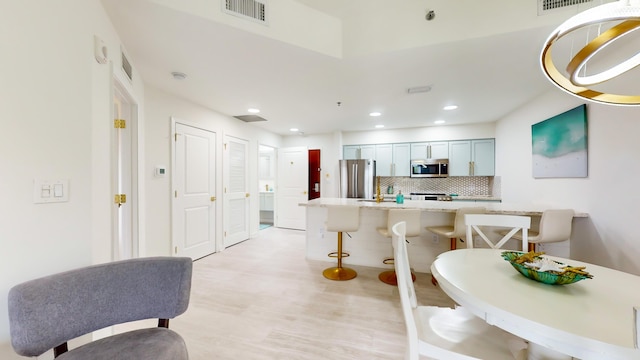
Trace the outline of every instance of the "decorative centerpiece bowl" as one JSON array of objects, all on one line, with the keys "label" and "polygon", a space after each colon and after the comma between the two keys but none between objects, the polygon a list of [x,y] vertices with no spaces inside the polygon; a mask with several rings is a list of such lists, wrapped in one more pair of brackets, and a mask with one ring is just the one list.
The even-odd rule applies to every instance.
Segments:
[{"label": "decorative centerpiece bowl", "polygon": [[[581,267],[573,267],[542,257],[543,253],[537,253],[531,252],[527,253],[511,251],[505,251],[500,254],[507,261],[519,272],[526,277],[533,280],[547,284],[561,285],[574,283],[584,279],[588,279],[593,277]],[[551,267],[551,270],[539,271]],[[541,263],[544,266],[540,267]]]}]

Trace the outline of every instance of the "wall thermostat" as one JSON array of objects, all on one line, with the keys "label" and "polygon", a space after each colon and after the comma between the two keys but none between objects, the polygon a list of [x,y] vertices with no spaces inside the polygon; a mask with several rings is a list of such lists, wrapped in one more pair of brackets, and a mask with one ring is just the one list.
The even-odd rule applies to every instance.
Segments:
[{"label": "wall thermostat", "polygon": [[166,167],[162,166],[156,166],[155,169],[155,176],[158,177],[164,177],[166,174]]}]

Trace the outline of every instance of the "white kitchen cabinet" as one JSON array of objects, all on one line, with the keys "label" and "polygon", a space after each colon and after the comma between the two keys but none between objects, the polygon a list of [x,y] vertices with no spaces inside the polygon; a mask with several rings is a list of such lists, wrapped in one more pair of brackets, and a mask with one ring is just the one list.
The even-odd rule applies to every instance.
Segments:
[{"label": "white kitchen cabinet", "polygon": [[442,142],[429,142],[411,143],[411,160],[438,159],[445,159],[449,158],[449,142],[444,141]]},{"label": "white kitchen cabinet", "polygon": [[343,147],[343,159],[348,160],[350,160],[359,159],[359,155],[360,151],[359,152],[360,146],[358,145],[347,145]]},{"label": "white kitchen cabinet", "polygon": [[393,176],[393,144],[380,144],[375,146],[375,156],[374,158],[376,162],[376,176]]},{"label": "white kitchen cabinet", "polygon": [[343,148],[343,159],[349,160],[356,159],[375,159],[376,145],[345,145]]},{"label": "white kitchen cabinet", "polygon": [[263,211],[274,211],[274,193],[272,192],[261,192],[260,195],[260,210]]},{"label": "white kitchen cabinet", "polygon": [[402,143],[400,144],[393,144],[393,158],[392,169],[393,171],[392,176],[410,176],[410,143]]},{"label": "white kitchen cabinet", "polygon": [[398,144],[357,145],[352,145],[344,146],[343,151],[343,159],[374,159],[376,162],[376,176],[410,176],[410,143],[400,143]]},{"label": "white kitchen cabinet", "polygon": [[477,140],[453,141],[449,142],[449,176],[495,176],[495,139],[479,139]]}]

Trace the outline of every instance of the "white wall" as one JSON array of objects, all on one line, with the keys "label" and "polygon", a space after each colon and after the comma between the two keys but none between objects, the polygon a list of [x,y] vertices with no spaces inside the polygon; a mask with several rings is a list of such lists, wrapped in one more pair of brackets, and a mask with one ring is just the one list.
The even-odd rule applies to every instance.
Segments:
[{"label": "white wall", "polygon": [[495,133],[495,122],[468,125],[446,126],[433,126],[418,128],[387,130],[380,130],[361,132],[344,132],[342,135],[343,145],[371,144],[386,143],[417,142],[432,141],[477,139],[484,138],[493,138]]},{"label": "white wall", "polygon": [[[0,186],[3,202],[0,212],[0,246],[4,255],[0,266],[0,359],[16,358],[9,346],[9,331],[7,311],[7,294],[11,286],[26,280],[64,270],[111,259],[111,225],[110,132],[112,128],[111,109],[111,66],[98,64],[93,58],[94,34],[103,37],[112,55],[118,54],[119,40],[98,0],[60,0],[54,1],[0,1],[0,41],[3,45],[2,70],[0,81],[0,120],[5,135],[0,143]],[[33,178],[48,179],[66,178],[70,180],[69,201],[63,203],[33,204]]]},{"label": "white wall", "polygon": [[[258,153],[259,144],[281,148],[281,137],[254,126],[181,99],[148,85],[145,90],[145,152],[146,174],[152,174],[156,165],[164,165],[168,167],[168,175],[163,178],[148,176],[144,186],[146,190],[146,254],[150,256],[171,255],[171,157],[171,116],[184,123],[214,132],[216,136],[216,179],[218,198],[222,199],[222,186],[223,142],[225,134],[249,141],[249,180],[251,197],[250,230],[253,235],[257,232],[259,225]],[[216,223],[218,244],[222,246],[223,217],[222,201],[216,201],[217,219]]]},{"label": "white wall", "polygon": [[284,138],[283,147],[290,147],[305,146],[309,149],[319,149],[321,156],[321,182],[320,186],[321,192],[321,197],[339,197],[339,192],[338,190],[339,182],[338,161],[341,157],[341,132],[331,134],[326,134],[303,136],[288,136]]},{"label": "white wall", "polygon": [[[640,275],[640,239],[634,225],[640,218],[640,210],[637,203],[640,198],[640,188],[637,184],[640,177],[640,143],[638,139],[640,132],[640,110],[636,107],[621,107],[593,104],[566,94],[555,88],[496,123],[496,175],[502,176],[502,199],[506,202],[544,204],[556,207],[570,207],[589,214],[589,219],[578,220],[580,225],[574,233],[571,246],[571,257]],[[587,102],[588,131],[588,177],[569,179],[532,179],[531,146],[531,125],[583,104]]]}]

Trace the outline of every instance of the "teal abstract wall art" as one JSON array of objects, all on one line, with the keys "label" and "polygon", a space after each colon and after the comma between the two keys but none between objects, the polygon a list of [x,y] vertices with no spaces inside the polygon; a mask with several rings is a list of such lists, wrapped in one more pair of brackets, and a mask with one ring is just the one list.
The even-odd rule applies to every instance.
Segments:
[{"label": "teal abstract wall art", "polygon": [[532,174],[534,178],[564,178],[587,177],[588,173],[587,132],[587,126],[586,105],[583,104],[575,108],[541,122],[532,125]]}]

